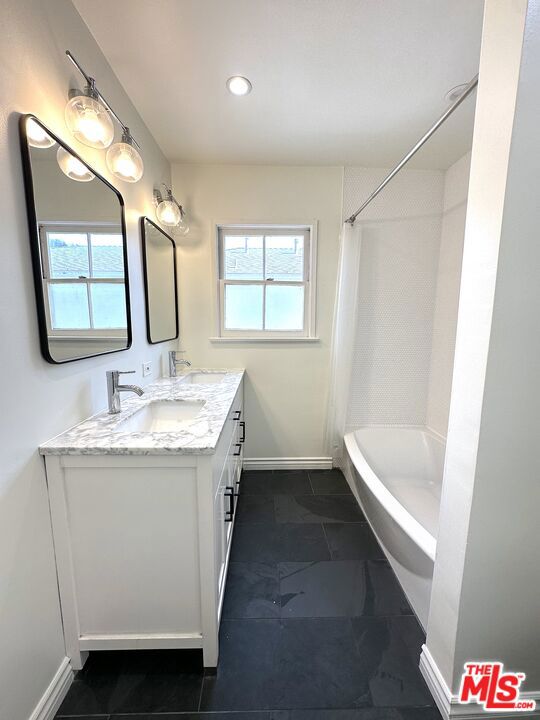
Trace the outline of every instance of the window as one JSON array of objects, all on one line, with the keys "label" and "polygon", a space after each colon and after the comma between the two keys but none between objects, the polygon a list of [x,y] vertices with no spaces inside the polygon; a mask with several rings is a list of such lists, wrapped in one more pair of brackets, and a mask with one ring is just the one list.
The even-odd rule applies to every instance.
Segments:
[{"label": "window", "polygon": [[219,290],[219,333],[221,337],[294,338],[310,338],[314,330],[314,296],[313,277],[314,253],[313,230],[311,226],[218,226]]},{"label": "window", "polygon": [[48,329],[50,335],[88,335],[89,329],[96,335],[111,335],[111,329],[125,333],[127,325],[124,275],[123,238],[120,228],[115,226],[63,225],[43,224],[39,227]]}]

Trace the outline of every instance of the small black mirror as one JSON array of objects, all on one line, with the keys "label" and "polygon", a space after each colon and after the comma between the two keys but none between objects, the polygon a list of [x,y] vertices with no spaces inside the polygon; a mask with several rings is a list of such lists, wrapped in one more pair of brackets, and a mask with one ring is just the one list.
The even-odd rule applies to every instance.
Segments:
[{"label": "small black mirror", "polygon": [[26,115],[20,118],[20,135],[30,239],[42,354],[49,363],[61,363],[127,349],[131,344],[131,333],[126,233],[123,200],[121,194],[34,116]]},{"label": "small black mirror", "polygon": [[145,285],[147,330],[147,338],[149,343],[154,344],[178,338],[179,333],[177,288],[176,247],[174,240],[147,217],[141,217],[141,230],[143,249],[144,281]]}]

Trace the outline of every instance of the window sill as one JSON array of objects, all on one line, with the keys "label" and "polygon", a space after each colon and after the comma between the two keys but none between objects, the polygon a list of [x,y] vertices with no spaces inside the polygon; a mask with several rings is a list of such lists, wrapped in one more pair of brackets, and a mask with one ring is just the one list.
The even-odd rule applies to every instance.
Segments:
[{"label": "window sill", "polygon": [[212,337],[208,339],[212,344],[222,343],[224,344],[229,343],[239,344],[240,343],[246,344],[261,343],[293,344],[302,343],[313,344],[321,342],[319,337],[293,337],[289,338],[279,337]]}]

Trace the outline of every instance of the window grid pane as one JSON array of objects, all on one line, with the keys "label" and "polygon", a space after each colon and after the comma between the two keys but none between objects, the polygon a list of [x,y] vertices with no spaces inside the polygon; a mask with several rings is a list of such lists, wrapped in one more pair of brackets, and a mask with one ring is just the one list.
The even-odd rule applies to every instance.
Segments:
[{"label": "window grid pane", "polygon": [[226,279],[241,280],[264,280],[264,238],[261,236],[231,236],[225,235],[223,239],[223,274]]},{"label": "window grid pane", "polygon": [[274,285],[270,283],[265,286],[265,329],[271,331],[302,331],[304,328],[304,287],[297,285]]},{"label": "window grid pane", "polygon": [[92,327],[95,329],[125,329],[127,325],[125,298],[125,287],[123,283],[90,283],[90,299],[92,315]]},{"label": "window grid pane", "polygon": [[123,239],[121,234],[92,233],[90,236],[90,249],[91,255],[92,277],[97,278],[124,278],[123,247]]},{"label": "window grid pane", "polygon": [[70,278],[88,277],[90,273],[90,264],[89,257],[88,238],[86,233],[51,232],[47,232],[47,244],[50,262],[50,277],[55,279]]},{"label": "window grid pane", "polygon": [[265,279],[299,281],[304,280],[304,238],[300,235],[282,235],[280,236],[265,236]]},{"label": "window grid pane", "polygon": [[225,306],[224,319],[224,327],[228,330],[263,330],[263,285],[251,285],[247,283],[240,284],[226,284],[224,290],[224,302]]},{"label": "window grid pane", "polygon": [[87,283],[50,283],[48,289],[51,323],[52,329],[59,330],[78,330],[91,328],[90,316],[87,287]]}]

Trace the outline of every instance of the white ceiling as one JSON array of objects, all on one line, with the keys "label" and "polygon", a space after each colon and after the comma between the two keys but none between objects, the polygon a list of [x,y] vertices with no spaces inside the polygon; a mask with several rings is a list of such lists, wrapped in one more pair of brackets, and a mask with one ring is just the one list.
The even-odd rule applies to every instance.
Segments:
[{"label": "white ceiling", "polygon": [[[475,76],[478,68],[483,0],[113,0],[72,0],[168,159],[193,163],[231,163],[393,166],[447,106],[444,95],[450,88]],[[416,167],[446,168],[469,148],[475,101],[467,100],[416,159]],[[253,83],[252,94],[237,99],[226,91],[225,80],[234,74],[246,75]]]}]

